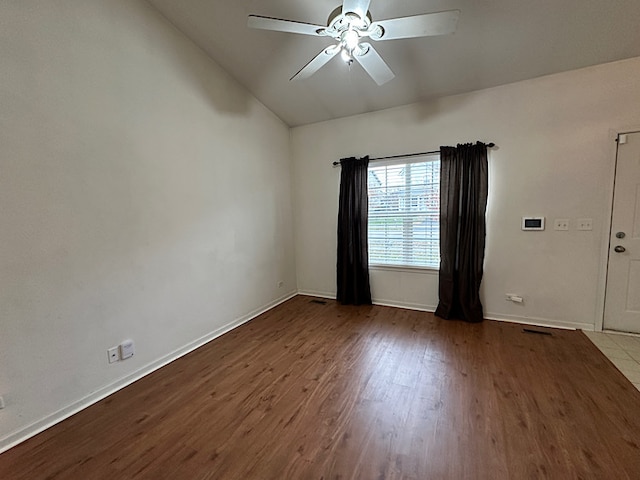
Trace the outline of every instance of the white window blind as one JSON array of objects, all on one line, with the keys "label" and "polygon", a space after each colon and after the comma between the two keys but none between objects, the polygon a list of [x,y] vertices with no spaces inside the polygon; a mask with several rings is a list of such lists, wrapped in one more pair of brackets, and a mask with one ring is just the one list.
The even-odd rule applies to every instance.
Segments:
[{"label": "white window blind", "polygon": [[439,154],[413,158],[409,161],[403,160],[386,163],[371,163],[368,170],[368,185],[369,207],[368,233],[369,263],[373,265],[380,265],[439,268],[439,205],[440,163]]}]

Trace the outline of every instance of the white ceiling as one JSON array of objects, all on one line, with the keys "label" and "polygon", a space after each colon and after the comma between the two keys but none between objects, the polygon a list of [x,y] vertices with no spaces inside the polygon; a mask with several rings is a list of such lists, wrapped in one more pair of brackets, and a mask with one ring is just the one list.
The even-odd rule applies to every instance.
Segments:
[{"label": "white ceiling", "polygon": [[339,0],[147,0],[290,127],[367,112],[480,89],[601,63],[640,56],[640,0],[372,0],[370,10],[372,18],[376,20],[456,9],[461,11],[457,32],[453,35],[400,40],[375,43],[376,48],[397,76],[384,86],[377,86],[356,63],[349,68],[338,56],[309,79],[290,82],[289,78],[330,43],[330,39],[246,28],[247,15],[254,14],[326,25],[329,13],[340,4]]}]

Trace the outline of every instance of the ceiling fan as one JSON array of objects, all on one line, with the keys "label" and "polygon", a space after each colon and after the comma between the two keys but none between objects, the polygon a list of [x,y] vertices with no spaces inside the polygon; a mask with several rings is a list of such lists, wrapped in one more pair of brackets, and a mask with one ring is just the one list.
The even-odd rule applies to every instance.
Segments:
[{"label": "ceiling fan", "polygon": [[312,75],[339,53],[349,66],[356,60],[378,85],[383,85],[396,76],[370,43],[360,41],[367,38],[377,41],[449,34],[455,31],[460,10],[455,10],[397,18],[373,22],[368,10],[371,0],[344,0],[343,5],[338,7],[330,14],[327,26],[323,26],[257,15],[248,15],[248,26],[252,28],[331,38],[338,42],[324,49],[289,80],[304,79]]}]

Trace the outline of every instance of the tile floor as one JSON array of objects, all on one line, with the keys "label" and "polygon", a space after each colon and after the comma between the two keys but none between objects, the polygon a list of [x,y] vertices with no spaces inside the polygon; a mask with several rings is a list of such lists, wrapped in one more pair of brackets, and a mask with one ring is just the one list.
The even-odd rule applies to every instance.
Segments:
[{"label": "tile floor", "polygon": [[620,371],[640,390],[640,337],[627,335],[602,332],[594,332],[584,331],[585,334]]}]

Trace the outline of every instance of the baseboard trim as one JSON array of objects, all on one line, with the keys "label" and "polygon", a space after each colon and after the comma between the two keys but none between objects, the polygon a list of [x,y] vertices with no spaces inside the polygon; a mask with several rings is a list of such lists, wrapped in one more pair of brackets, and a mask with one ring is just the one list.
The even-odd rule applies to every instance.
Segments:
[{"label": "baseboard trim", "polygon": [[334,293],[325,292],[309,290],[298,290],[297,294],[300,295],[309,296],[334,300],[336,299],[336,294]]},{"label": "baseboard trim", "polygon": [[386,306],[388,307],[401,308],[411,310],[427,312],[431,313],[435,312],[436,307],[430,305],[416,304],[404,302],[399,302],[390,300],[378,299],[373,299],[372,301],[374,305]]},{"label": "baseboard trim", "polygon": [[519,324],[544,327],[571,330],[594,330],[594,324],[589,324],[577,322],[571,322],[535,317],[525,317],[492,313],[485,313],[485,319]]},{"label": "baseboard trim", "polygon": [[640,334],[636,333],[620,331],[612,330],[608,329],[604,329],[600,332],[602,333],[614,335],[625,336],[640,338]]},{"label": "baseboard trim", "polygon": [[4,452],[62,421],[142,378],[228,332],[249,321],[296,296],[298,292],[292,291],[262,307],[258,308],[251,312],[173,351],[157,360],[146,365],[124,377],[101,388],[73,403],[27,426],[15,431],[0,439],[0,453]]},{"label": "baseboard trim", "polygon": [[[536,326],[554,328],[573,330],[593,330],[595,325],[582,323],[553,320],[535,317],[524,317],[491,313],[486,313],[484,318],[488,320]],[[385,300],[378,300],[374,299],[373,304],[378,305],[412,310],[423,311],[432,313],[436,311],[436,306],[430,305],[425,305]]]},{"label": "baseboard trim", "polygon": [[[575,322],[571,322],[535,317],[526,317],[488,312],[485,315],[485,319],[520,324],[535,326],[575,330],[580,329],[590,331],[594,330],[594,324]],[[373,304],[383,306],[429,312],[434,313],[437,307],[433,305],[418,304],[373,298]],[[331,293],[311,290],[299,290],[298,294],[303,295],[326,298],[335,300],[335,293]]]},{"label": "baseboard trim", "polygon": [[[380,299],[373,298],[371,302],[375,305],[421,311],[431,312],[435,312],[435,307],[426,305],[398,302],[390,300]],[[334,293],[325,292],[309,290],[299,290],[297,294],[302,295],[335,300],[337,295]]]}]

